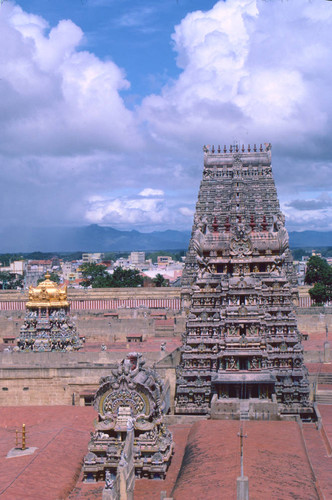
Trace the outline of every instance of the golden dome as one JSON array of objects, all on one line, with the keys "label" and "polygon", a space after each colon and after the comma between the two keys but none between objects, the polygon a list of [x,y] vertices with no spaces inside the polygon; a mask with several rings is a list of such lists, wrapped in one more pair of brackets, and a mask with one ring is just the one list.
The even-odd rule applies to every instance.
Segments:
[{"label": "golden dome", "polygon": [[47,273],[45,276],[46,279],[43,281],[35,288],[31,286],[29,288],[29,300],[26,304],[26,308],[65,308],[70,306],[67,300],[67,287],[61,287],[57,284],[49,279],[51,274]]}]

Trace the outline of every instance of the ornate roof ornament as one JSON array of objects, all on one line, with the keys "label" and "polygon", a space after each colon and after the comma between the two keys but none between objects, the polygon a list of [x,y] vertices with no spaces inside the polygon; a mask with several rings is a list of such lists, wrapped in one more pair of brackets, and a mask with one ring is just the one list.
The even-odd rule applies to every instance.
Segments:
[{"label": "ornate roof ornament", "polygon": [[26,302],[26,307],[30,309],[37,308],[68,308],[69,304],[67,300],[67,287],[62,287],[58,285],[54,282],[50,280],[50,275],[48,272],[45,276],[45,280],[40,283],[37,287],[29,286],[29,299],[27,303]]},{"label": "ornate roof ornament", "polygon": [[[167,429],[163,422],[163,415],[166,408],[166,395],[165,388],[160,378],[152,368],[145,367],[145,361],[140,353],[132,352],[113,369],[110,375],[102,378],[94,400],[94,407],[98,412],[98,420],[95,424],[95,430],[89,445],[89,451],[84,461],[84,478],[89,479],[91,475],[95,480],[104,480],[107,470],[115,477],[116,472],[124,444],[124,437],[129,432],[134,432],[134,456],[135,472],[137,476],[147,476],[164,478],[173,452],[173,446],[172,435]],[[124,436],[119,441],[119,435]]]}]

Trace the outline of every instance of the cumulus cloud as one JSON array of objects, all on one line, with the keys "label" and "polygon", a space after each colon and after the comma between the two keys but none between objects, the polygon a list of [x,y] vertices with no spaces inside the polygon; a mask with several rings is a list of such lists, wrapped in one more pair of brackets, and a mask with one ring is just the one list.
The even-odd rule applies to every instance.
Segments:
[{"label": "cumulus cloud", "polygon": [[[99,196],[90,197],[87,201],[86,217],[89,222],[113,226],[121,228],[127,228],[134,225],[142,230],[151,230],[152,227],[156,229],[163,229],[166,227],[174,227],[184,222],[188,225],[193,214],[193,211],[187,207],[180,206],[165,197],[163,191],[147,188],[136,195],[126,195],[116,198],[103,198]],[[164,225],[167,220],[171,226]],[[144,196],[141,192],[145,192]]]},{"label": "cumulus cloud", "polygon": [[286,222],[288,226],[291,230],[296,230],[300,231],[306,229],[304,230],[325,231],[332,231],[331,214],[330,216],[331,209],[322,209],[306,210],[302,208],[301,209],[291,208],[286,204],[282,204],[281,207],[283,211],[286,216]]},{"label": "cumulus cloud", "polygon": [[323,193],[316,198],[309,198],[297,199],[282,203],[282,210],[286,215],[286,219],[288,224],[292,230],[301,230],[303,229],[321,231],[332,230],[331,212],[332,202],[332,197],[327,193]]},{"label": "cumulus cloud", "polygon": [[[18,5],[5,1],[0,8],[0,178],[5,187],[0,203],[3,218],[10,223],[18,219],[27,224],[83,224],[90,222],[113,225],[124,228],[190,228],[202,170],[202,144],[253,143],[272,142],[273,166],[279,195],[290,229],[331,228],[330,200],[320,194],[331,190],[332,168],[330,138],[332,107],[332,74],[330,70],[330,49],[332,41],[332,2],[241,0],[218,1],[211,10],[191,12],[174,29],[172,40],[179,75],[164,86],[159,94],[147,95],[136,109],[128,110],[122,98],[123,91],[130,92],[130,84],[123,69],[110,60],[104,61],[83,48],[85,33],[69,19],[50,27],[45,19],[22,10]],[[138,20],[143,28],[146,18],[152,19],[154,12],[145,10]],[[122,18],[123,26],[134,27],[135,21],[128,16]]]},{"label": "cumulus cloud", "polygon": [[[0,138],[0,150],[6,154],[75,154],[86,153],[99,149],[110,149],[119,150],[138,145],[139,139],[133,115],[125,106],[119,92],[130,87],[123,70],[111,61],[104,62],[89,52],[80,50],[83,37],[82,30],[70,20],[60,21],[58,25],[50,29],[45,20],[37,16],[26,13],[18,6],[6,2],[0,8],[0,89],[1,93],[0,110],[0,119],[2,131]],[[128,145],[127,134],[132,138]]]},{"label": "cumulus cloud", "polygon": [[[229,144],[236,140],[241,143],[272,142],[274,172],[280,197],[289,198],[295,191],[331,189],[332,165],[330,158],[330,137],[332,109],[332,75],[329,69],[330,49],[332,41],[332,10],[329,2],[304,2],[300,0],[289,2],[268,2],[261,0],[230,0],[218,2],[210,11],[198,11],[188,14],[175,29],[173,39],[178,65],[182,70],[178,78],[164,87],[160,95],[149,95],[143,101],[140,112],[154,140],[165,147],[176,149],[180,141],[187,150],[197,144]],[[287,212],[291,213],[296,207],[289,205]]]},{"label": "cumulus cloud", "polygon": [[193,208],[185,207],[180,207],[179,210],[180,213],[185,216],[192,218],[194,214],[194,210]]},{"label": "cumulus cloud", "polygon": [[303,211],[311,211],[320,210],[332,207],[332,197],[326,193],[322,193],[318,198],[314,199],[298,199],[291,201],[287,204],[288,207],[292,207],[298,210]]},{"label": "cumulus cloud", "polygon": [[[168,137],[171,141],[181,136],[185,141],[195,137],[207,138],[208,142],[229,141],[235,138],[245,141],[262,137],[281,142],[291,133],[295,144],[309,134],[320,134],[326,130],[330,118],[325,105],[332,106],[331,98],[327,93],[331,77],[326,67],[332,20],[330,5],[319,5],[298,0],[291,2],[269,2],[248,0],[219,1],[209,12],[198,11],[188,14],[176,28],[173,37],[178,65],[183,71],[174,83],[165,87],[161,95],[151,95],[144,100],[141,111],[154,133],[154,137]],[[317,10],[325,13],[317,16]]]},{"label": "cumulus cloud", "polygon": [[164,195],[164,191],[159,189],[144,188],[139,194],[140,196],[147,197],[158,196],[162,196]]}]

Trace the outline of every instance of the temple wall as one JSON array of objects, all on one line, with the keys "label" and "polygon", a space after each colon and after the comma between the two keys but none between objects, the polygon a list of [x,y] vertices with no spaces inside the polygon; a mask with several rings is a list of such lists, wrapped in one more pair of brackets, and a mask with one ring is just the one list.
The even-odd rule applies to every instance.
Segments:
[{"label": "temple wall", "polygon": [[[171,337],[180,335],[185,326],[185,316],[181,309],[181,290],[177,288],[122,288],[118,289],[99,289],[77,290],[69,289],[68,294],[71,305],[71,315],[75,322],[80,335],[93,342],[113,342],[119,340],[126,340],[126,334],[142,334],[144,339],[150,336]],[[25,304],[27,300],[27,295],[17,291],[6,291],[0,291],[0,342],[7,337],[17,337],[25,316]]]},{"label": "temple wall", "polygon": [[[93,342],[113,342],[117,340],[126,340],[126,334],[142,334],[144,338],[151,336],[170,337],[174,336],[179,337],[185,328],[185,315],[181,308],[181,288],[121,288],[119,289],[108,289],[68,290],[69,299],[76,304],[76,309],[71,307],[71,314],[76,323],[80,335],[85,337]],[[7,337],[17,337],[24,318],[27,295],[15,290],[0,290],[0,342]],[[305,308],[298,308],[297,315],[299,330],[306,333],[314,333],[325,331],[326,323],[332,330],[332,307],[309,307]],[[307,287],[300,287],[300,297],[307,297]],[[168,320],[164,325],[163,320]],[[107,309],[107,305],[113,305]]]},{"label": "temple wall", "polygon": [[[31,405],[71,405],[74,397],[76,405],[84,405],[84,395],[93,395],[99,386],[100,378],[109,374],[110,370],[115,367],[117,362],[126,357],[124,352],[76,352],[12,353],[0,353],[0,406]],[[160,352],[144,353],[148,366],[158,362],[166,354]]]},{"label": "temple wall", "polygon": [[312,307],[308,308],[299,308],[297,311],[297,317],[298,327],[301,332],[308,333],[316,333],[325,332],[326,325],[328,325],[329,331],[332,332],[332,307]]},{"label": "temple wall", "polygon": [[[114,362],[123,358],[124,352],[107,352],[43,353],[0,353],[0,406],[21,405],[72,404],[72,395],[75,394],[75,404],[84,404],[84,394],[92,394],[98,386],[100,377],[106,374]],[[133,301],[135,296],[142,300],[164,301],[165,307],[128,307],[124,307],[112,310],[84,309],[71,312],[81,335],[86,337],[87,341],[98,343],[120,341],[125,341],[128,333],[142,334],[144,339],[150,336],[175,336],[179,338],[185,329],[185,314],[177,308],[173,309],[167,306],[169,300],[180,300],[180,289],[163,288],[159,289],[123,289],[77,290],[70,291],[69,296],[77,300],[90,301],[119,299]],[[0,302],[12,303],[12,310],[0,310],[0,343],[4,337],[17,337],[24,317],[27,297],[16,291],[0,291]],[[297,309],[297,318],[300,331],[308,334],[325,333],[325,325],[328,324],[330,333],[332,329],[332,308],[311,308]],[[173,405],[175,385],[175,368],[179,361],[179,351],[169,354],[157,352],[143,354],[149,363],[157,362],[157,369],[162,377],[169,380],[170,387],[170,404]],[[305,351],[305,362],[318,362],[322,359],[323,351]],[[144,343],[140,349],[144,352]],[[15,303],[20,305],[15,309]],[[112,316],[113,312],[119,316]]]}]

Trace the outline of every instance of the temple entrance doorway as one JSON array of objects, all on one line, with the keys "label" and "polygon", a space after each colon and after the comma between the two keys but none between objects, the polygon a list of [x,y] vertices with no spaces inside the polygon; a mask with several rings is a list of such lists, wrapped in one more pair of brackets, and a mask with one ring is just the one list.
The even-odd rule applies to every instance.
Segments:
[{"label": "temple entrance doorway", "polygon": [[253,383],[245,383],[216,384],[215,389],[218,398],[227,398],[244,400],[249,399],[270,399],[274,391],[272,386],[269,386],[265,384]]}]

